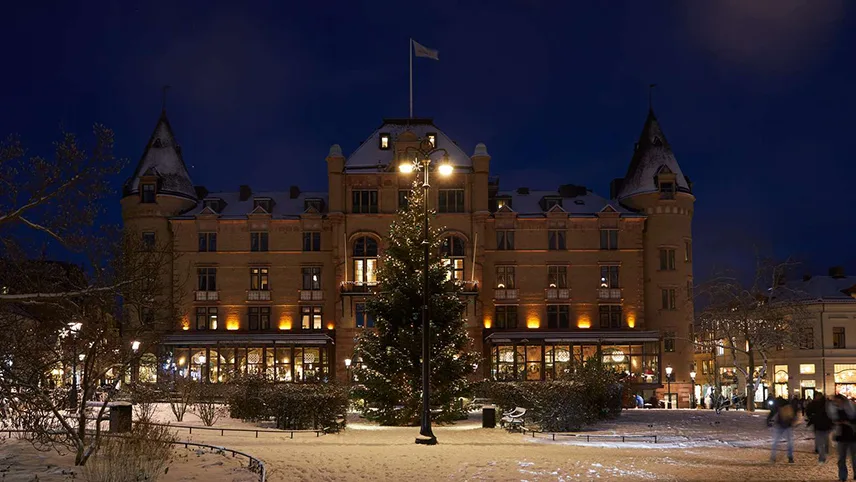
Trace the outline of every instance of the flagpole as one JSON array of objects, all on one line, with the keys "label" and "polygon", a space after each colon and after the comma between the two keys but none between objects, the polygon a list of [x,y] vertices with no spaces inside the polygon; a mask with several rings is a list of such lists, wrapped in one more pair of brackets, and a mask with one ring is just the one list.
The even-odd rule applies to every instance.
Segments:
[{"label": "flagpole", "polygon": [[410,104],[409,102],[410,114],[410,118],[413,119],[413,64],[412,60],[413,54],[412,38],[410,37],[408,47],[409,45],[409,65],[410,77],[409,92],[409,96]]}]

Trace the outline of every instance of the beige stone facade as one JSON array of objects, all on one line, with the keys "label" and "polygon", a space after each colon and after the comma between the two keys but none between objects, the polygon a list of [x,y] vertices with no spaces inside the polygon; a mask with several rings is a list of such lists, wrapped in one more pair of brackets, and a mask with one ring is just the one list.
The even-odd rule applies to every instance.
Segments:
[{"label": "beige stone facade", "polygon": [[161,118],[133,177],[127,182],[122,204],[126,228],[171,244],[178,254],[172,273],[174,295],[186,308],[184,317],[166,339],[158,370],[222,382],[235,372],[264,371],[283,382],[348,378],[345,360],[351,358],[355,336],[372,324],[361,305],[375,288],[374,270],[391,222],[415,176],[399,173],[397,166],[425,153],[437,164],[444,155],[455,168],[449,178],[432,171],[429,207],[439,212],[431,223],[444,228],[450,275],[464,283],[467,301],[466,322],[477,349],[483,353],[482,375],[501,379],[548,380],[585,357],[599,355],[629,375],[642,395],[664,392],[666,365],[673,368],[672,392],[684,407],[688,402],[692,347],[687,341],[692,320],[692,278],[691,225],[694,199],[689,182],[681,172],[653,113],[649,114],[625,177],[614,181],[609,199],[580,186],[568,185],[546,192],[522,187],[503,191],[489,169],[491,157],[482,143],[469,155],[427,119],[388,119],[348,157],[335,145],[326,157],[329,191],[308,194],[295,187],[278,192],[257,192],[244,185],[236,192],[214,192],[193,188],[165,113]]}]

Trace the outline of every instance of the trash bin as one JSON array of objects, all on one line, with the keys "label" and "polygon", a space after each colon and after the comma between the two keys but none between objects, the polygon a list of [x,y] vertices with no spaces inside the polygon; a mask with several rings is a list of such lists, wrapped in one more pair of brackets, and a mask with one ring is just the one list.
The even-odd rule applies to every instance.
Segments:
[{"label": "trash bin", "polygon": [[119,433],[130,432],[132,427],[132,404],[125,402],[115,402],[110,404],[109,433]]},{"label": "trash bin", "polygon": [[491,405],[487,405],[482,408],[482,422],[483,428],[496,428],[496,408]]}]

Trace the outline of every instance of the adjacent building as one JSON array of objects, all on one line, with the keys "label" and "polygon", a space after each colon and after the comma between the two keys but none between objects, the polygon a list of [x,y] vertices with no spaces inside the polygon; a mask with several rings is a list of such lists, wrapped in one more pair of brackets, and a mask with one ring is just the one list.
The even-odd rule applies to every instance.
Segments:
[{"label": "adjacent building", "polygon": [[[387,119],[347,156],[334,144],[327,155],[328,191],[307,193],[295,186],[276,191],[258,191],[246,185],[234,191],[211,191],[192,184],[178,142],[163,111],[133,176],[126,183],[121,204],[125,226],[150,242],[168,242],[178,254],[171,273],[171,299],[184,306],[184,317],[163,341],[160,372],[220,383],[239,373],[264,373],[285,383],[347,379],[346,361],[351,359],[356,334],[375,325],[364,305],[377,287],[376,277],[390,222],[405,202],[414,177],[399,172],[398,164],[412,161],[415,150],[428,151],[434,161],[445,155],[454,166],[453,176],[432,178],[429,204],[438,214],[432,222],[444,227],[442,255],[447,259],[450,276],[465,284],[466,322],[477,349],[483,354],[482,376],[505,380],[548,381],[587,357],[599,356],[628,375],[638,393],[666,398],[664,387],[671,386],[672,401],[688,406],[693,350],[690,342],[692,321],[692,184],[681,170],[653,111],[649,112],[624,177],[613,181],[608,198],[570,183],[549,191],[519,185],[505,189],[490,169],[491,158],[484,143],[467,152],[429,119]],[[671,384],[664,379],[667,365],[673,369]]]}]

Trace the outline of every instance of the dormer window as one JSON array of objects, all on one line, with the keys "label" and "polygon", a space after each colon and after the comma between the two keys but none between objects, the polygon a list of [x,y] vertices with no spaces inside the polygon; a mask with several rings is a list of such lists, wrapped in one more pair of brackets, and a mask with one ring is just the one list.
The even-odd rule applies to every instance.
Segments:
[{"label": "dormer window", "polygon": [[505,206],[509,207],[507,208],[512,208],[512,199],[509,197],[500,197],[496,198],[496,209],[498,210]]},{"label": "dormer window", "polygon": [[308,211],[310,208],[320,213],[322,210],[322,199],[306,199],[304,202],[304,211]]},{"label": "dormer window", "polygon": [[390,134],[386,133],[381,133],[379,139],[379,148],[383,150],[388,150],[390,147]]},{"label": "dormer window", "polygon": [[253,209],[254,211],[259,208],[263,209],[267,213],[271,213],[271,207],[272,203],[271,199],[267,198],[256,198],[253,202]]},{"label": "dormer window", "polygon": [[660,199],[675,199],[675,184],[672,182],[660,182],[659,185]]},{"label": "dormer window", "polygon": [[204,199],[203,202],[203,207],[211,210],[215,212],[215,213],[219,213],[221,209],[221,204],[220,199]]},{"label": "dormer window", "polygon": [[437,141],[437,134],[435,133],[428,133],[426,136],[427,141],[429,142],[432,148],[436,148],[437,146],[436,139]]},{"label": "dormer window", "polygon": [[155,184],[151,183],[146,183],[141,185],[141,203],[156,203],[155,195],[156,193]]},{"label": "dormer window", "polygon": [[543,202],[545,211],[549,211],[551,209],[556,206],[562,207],[562,198],[555,197],[553,198],[544,198]]}]

